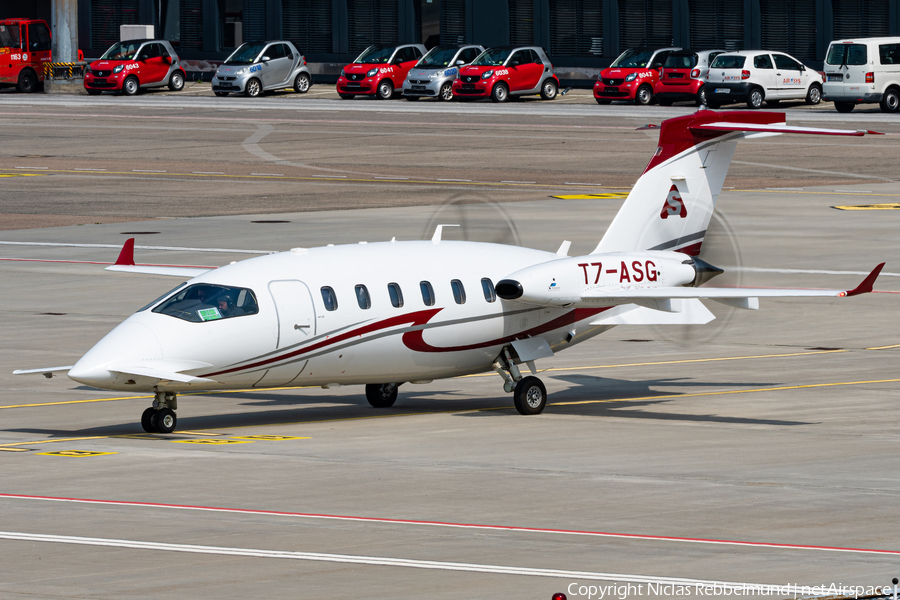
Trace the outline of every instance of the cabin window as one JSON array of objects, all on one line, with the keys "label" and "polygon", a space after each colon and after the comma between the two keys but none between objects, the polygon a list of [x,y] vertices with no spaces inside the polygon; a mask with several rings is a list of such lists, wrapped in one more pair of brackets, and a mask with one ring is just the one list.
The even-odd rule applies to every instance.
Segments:
[{"label": "cabin window", "polygon": [[451,287],[455,302],[460,305],[466,303],[466,297],[464,287],[460,280],[455,279],[451,281]]},{"label": "cabin window", "polygon": [[488,303],[492,303],[496,301],[496,295],[493,283],[490,278],[482,278],[481,282],[484,295],[485,299]]},{"label": "cabin window", "polygon": [[396,308],[399,308],[403,306],[403,298],[402,291],[398,283],[388,283],[388,289],[392,306]]},{"label": "cabin window", "polygon": [[201,322],[218,320],[258,313],[258,305],[254,294],[250,289],[208,284],[195,284],[184,289],[156,307],[152,312],[175,317],[190,322]]},{"label": "cabin window", "polygon": [[422,281],[420,284],[420,288],[422,295],[423,303],[427,306],[433,306],[435,303],[435,297],[434,293],[433,288],[430,282],[426,281]]},{"label": "cabin window", "polygon": [[338,302],[333,288],[327,286],[321,287],[321,292],[324,305],[327,311],[333,311],[337,310],[338,306]]},{"label": "cabin window", "polygon": [[359,307],[365,310],[371,308],[371,302],[370,298],[369,293],[365,285],[360,284],[355,286],[355,291]]}]

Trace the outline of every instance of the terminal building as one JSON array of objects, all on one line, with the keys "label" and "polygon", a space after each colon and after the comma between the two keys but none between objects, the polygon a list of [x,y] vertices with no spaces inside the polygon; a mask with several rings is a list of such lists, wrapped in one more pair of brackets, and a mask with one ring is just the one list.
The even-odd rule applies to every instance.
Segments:
[{"label": "terminal building", "polygon": [[303,52],[318,82],[334,81],[340,68],[370,44],[422,43],[429,47],[442,43],[477,43],[485,46],[538,44],[547,50],[563,83],[576,84],[593,78],[625,48],[673,46],[697,49],[765,49],[785,51],[815,68],[821,68],[829,41],[843,38],[900,35],[900,0],[0,0],[0,17],[42,17],[51,23],[52,3],[77,3],[78,45],[88,59],[97,57],[118,39],[122,24],[154,25],[156,36],[170,40],[191,71],[209,72],[244,40],[289,39]]}]

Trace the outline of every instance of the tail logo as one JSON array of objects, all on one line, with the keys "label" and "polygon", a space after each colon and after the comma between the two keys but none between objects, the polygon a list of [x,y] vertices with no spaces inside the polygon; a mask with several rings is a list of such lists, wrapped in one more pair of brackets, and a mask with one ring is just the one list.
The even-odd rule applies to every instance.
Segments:
[{"label": "tail logo", "polygon": [[677,216],[684,219],[687,215],[686,207],[676,186],[673,184],[670,189],[660,215],[661,219],[666,219],[671,216]]}]

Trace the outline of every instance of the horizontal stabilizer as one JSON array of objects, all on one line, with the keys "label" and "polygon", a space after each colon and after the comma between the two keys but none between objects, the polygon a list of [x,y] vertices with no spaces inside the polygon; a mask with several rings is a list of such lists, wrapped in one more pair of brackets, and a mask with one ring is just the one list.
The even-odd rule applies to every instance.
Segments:
[{"label": "horizontal stabilizer", "polygon": [[867,130],[854,130],[792,126],[784,124],[762,124],[731,122],[715,122],[690,126],[691,130],[733,131],[779,133],[811,134],[818,135],[863,136],[868,134],[877,135],[884,135],[883,133]]},{"label": "horizontal stabilizer", "polygon": [[686,325],[691,324],[702,325],[714,320],[715,316],[698,299],[688,299],[681,302],[681,311],[676,313],[659,311],[641,306],[629,305],[620,305],[602,313],[599,319],[591,322],[590,326],[607,325]]},{"label": "horizontal stabilizer", "polygon": [[116,264],[108,267],[104,270],[131,273],[158,275],[184,277],[192,278],[207,272],[213,269],[172,266],[131,265],[120,265]]},{"label": "horizontal stabilizer", "polygon": [[35,374],[39,373],[50,379],[55,372],[67,372],[72,369],[73,366],[61,366],[57,367],[43,368],[34,369],[14,370],[13,375]]}]

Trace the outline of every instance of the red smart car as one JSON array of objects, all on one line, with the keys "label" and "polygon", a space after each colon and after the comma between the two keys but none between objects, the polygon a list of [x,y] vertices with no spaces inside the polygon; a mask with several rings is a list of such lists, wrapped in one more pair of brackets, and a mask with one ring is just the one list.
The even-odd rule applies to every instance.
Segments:
[{"label": "red smart car", "polygon": [[128,95],[135,95],[142,89],[166,86],[173,91],[179,91],[184,88],[185,74],[178,57],[168,40],[160,40],[136,39],[119,42],[110,47],[103,56],[86,67],[84,74],[84,87],[90,95],[97,95],[105,91],[119,92]]},{"label": "red smart car", "polygon": [[603,70],[594,86],[594,97],[599,104],[608,104],[615,100],[631,101],[637,104],[648,105],[654,98],[654,89],[660,77],[660,72],[669,54],[681,48],[663,48],[659,49],[635,48],[624,51],[608,68]]},{"label": "red smart car", "polygon": [[495,102],[504,102],[511,98],[525,95],[540,94],[543,99],[551,100],[558,95],[559,82],[553,71],[553,67],[545,51],[540,46],[525,46],[519,47],[507,46],[491,48],[485,51],[468,66],[460,69],[459,77],[453,82],[453,94],[457,99],[474,98],[490,98]]},{"label": "red smart car", "polygon": [[401,89],[408,73],[426,52],[425,46],[420,44],[410,44],[395,46],[370,46],[351,64],[343,68],[337,83],[337,92],[342,99],[351,99],[358,95],[367,96],[374,96],[380,99],[389,99],[394,96],[394,91]]}]

